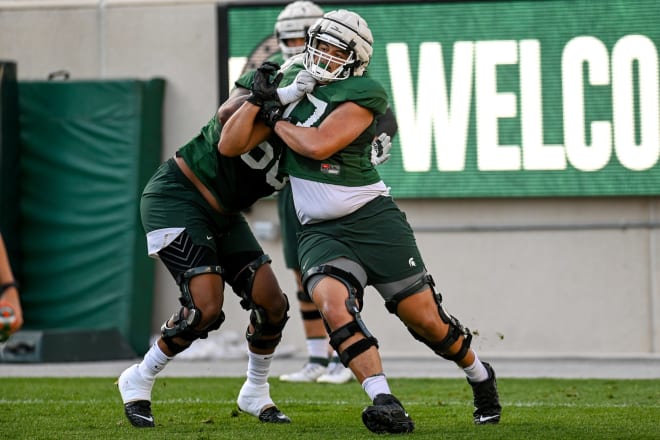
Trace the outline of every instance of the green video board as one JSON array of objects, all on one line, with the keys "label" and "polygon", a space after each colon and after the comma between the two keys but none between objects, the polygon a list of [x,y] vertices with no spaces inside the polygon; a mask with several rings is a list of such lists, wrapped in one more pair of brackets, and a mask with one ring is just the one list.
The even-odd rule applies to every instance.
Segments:
[{"label": "green video board", "polygon": [[[395,197],[525,197],[552,196],[660,195],[660,104],[658,48],[660,44],[660,6],[656,0],[539,0],[535,1],[352,3],[321,5],[326,11],[345,7],[359,13],[367,21],[376,41],[368,75],[384,83],[400,129],[394,140],[393,158],[378,170]],[[255,62],[277,49],[272,38],[273,25],[282,5],[259,6],[243,4],[228,7],[229,75],[235,78],[248,59]]]}]

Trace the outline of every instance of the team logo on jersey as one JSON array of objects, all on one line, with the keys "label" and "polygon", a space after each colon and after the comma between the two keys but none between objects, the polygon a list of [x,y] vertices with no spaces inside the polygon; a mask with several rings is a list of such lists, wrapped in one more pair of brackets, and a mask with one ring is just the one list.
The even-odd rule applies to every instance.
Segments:
[{"label": "team logo on jersey", "polygon": [[337,175],[339,174],[341,169],[340,165],[335,165],[326,163],[322,163],[320,167],[320,171],[324,174]]},{"label": "team logo on jersey", "polygon": [[412,258],[409,258],[408,263],[410,267],[416,267],[416,262],[415,264],[414,258],[410,257]]}]

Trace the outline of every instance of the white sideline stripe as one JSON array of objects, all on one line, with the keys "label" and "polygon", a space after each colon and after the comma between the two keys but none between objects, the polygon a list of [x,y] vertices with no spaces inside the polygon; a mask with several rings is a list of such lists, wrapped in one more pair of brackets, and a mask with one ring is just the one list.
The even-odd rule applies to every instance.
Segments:
[{"label": "white sideline stripe", "polygon": [[[503,408],[532,408],[536,407],[559,408],[628,408],[632,407],[641,408],[660,408],[660,403],[642,404],[638,402],[615,404],[568,403],[548,403],[540,401],[533,401],[529,402],[519,401],[517,402],[502,402]],[[22,404],[26,405],[33,404],[103,404],[107,403],[109,399],[66,400],[40,399],[19,399],[15,400],[2,398],[0,404]],[[236,404],[235,400],[170,399],[169,399],[156,399],[151,402],[156,405],[170,405],[186,403],[196,403],[226,405],[231,404]],[[286,399],[276,399],[276,404],[304,404],[325,406],[338,405],[358,404],[361,402],[347,401],[304,400]],[[463,401],[457,400],[442,400],[442,406],[452,405],[453,406],[471,406],[472,402],[467,400]],[[437,406],[417,402],[419,403],[405,403],[406,408]]]}]

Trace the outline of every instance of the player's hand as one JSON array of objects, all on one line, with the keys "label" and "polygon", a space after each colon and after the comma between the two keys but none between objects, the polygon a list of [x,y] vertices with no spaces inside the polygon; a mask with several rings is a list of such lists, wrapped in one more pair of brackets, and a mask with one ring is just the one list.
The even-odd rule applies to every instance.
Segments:
[{"label": "player's hand", "polygon": [[297,75],[293,83],[285,87],[276,89],[279,99],[279,101],[283,106],[299,100],[308,93],[312,93],[316,84],[316,80],[310,73],[305,70],[301,70]]},{"label": "player's hand", "polygon": [[375,166],[380,165],[388,161],[391,156],[389,152],[392,145],[390,136],[383,132],[378,137],[374,139],[371,145],[372,148],[371,153],[371,163]]},{"label": "player's hand", "polygon": [[274,78],[271,79],[272,75],[279,71],[280,66],[275,63],[266,61],[256,71],[252,81],[251,94],[248,96],[247,101],[258,106],[263,106],[264,101],[273,100],[278,100],[277,89],[283,75],[281,72],[276,74]]},{"label": "player's hand", "polygon": [[282,107],[275,105],[266,105],[262,107],[259,113],[260,117],[268,127],[273,128],[278,121],[283,120],[289,120],[282,117]]}]

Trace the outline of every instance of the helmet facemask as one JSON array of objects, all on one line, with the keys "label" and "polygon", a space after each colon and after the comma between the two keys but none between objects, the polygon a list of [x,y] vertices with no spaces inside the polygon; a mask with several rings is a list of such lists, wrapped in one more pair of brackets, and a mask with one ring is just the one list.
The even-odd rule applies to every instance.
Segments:
[{"label": "helmet facemask", "polygon": [[323,51],[318,49],[319,42],[324,42],[344,50],[349,50],[345,44],[334,38],[326,34],[320,34],[310,38],[305,51],[303,62],[306,70],[320,82],[329,82],[346,79],[351,76],[355,61],[355,54],[351,49],[347,58],[342,58],[331,55]]},{"label": "helmet facemask", "polygon": [[[345,79],[351,76],[362,76],[366,70],[371,58],[372,52],[373,37],[365,21],[358,15],[353,12],[345,10],[329,11],[311,27],[308,34],[307,42],[303,58],[303,63],[306,70],[320,82],[324,83]],[[321,42],[337,47],[349,53],[346,59],[331,56],[318,48]],[[330,65],[333,70],[327,70]]]}]

